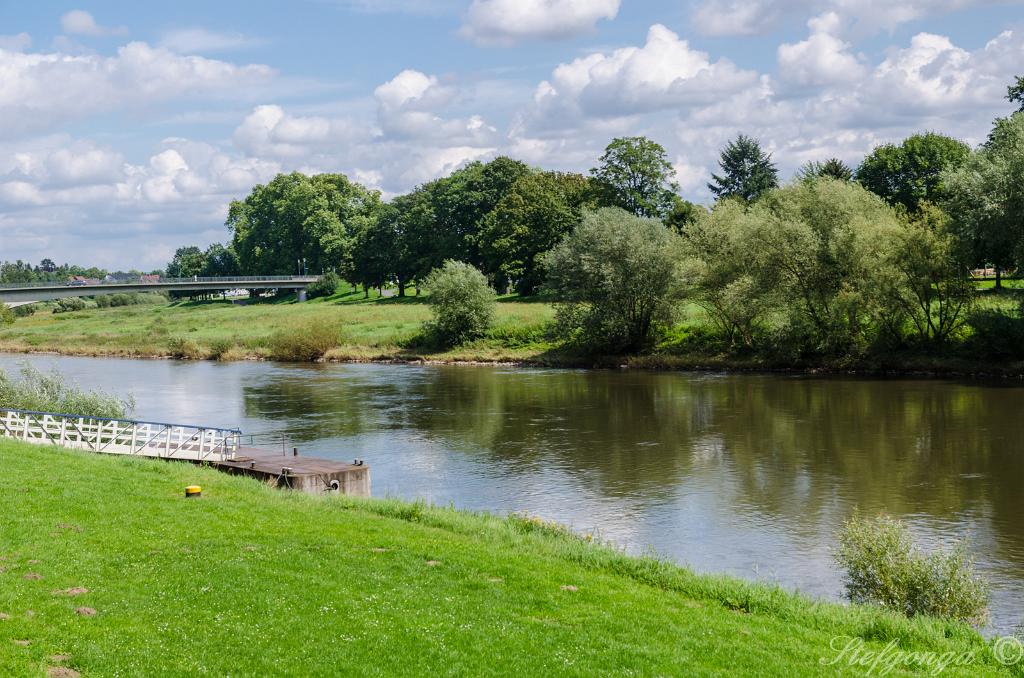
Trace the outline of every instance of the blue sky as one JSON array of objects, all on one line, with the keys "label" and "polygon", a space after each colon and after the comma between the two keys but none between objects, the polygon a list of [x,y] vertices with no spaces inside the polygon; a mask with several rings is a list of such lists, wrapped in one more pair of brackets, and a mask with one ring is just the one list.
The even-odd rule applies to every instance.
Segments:
[{"label": "blue sky", "polygon": [[739,132],[756,135],[772,153],[786,178],[805,160],[838,156],[854,165],[871,147],[928,128],[978,143],[994,117],[1009,112],[1002,95],[1013,74],[1024,74],[1024,6],[1021,2],[834,0],[823,2],[796,0],[312,0],[304,2],[186,2],[173,3],[0,3],[0,260],[54,258],[117,268],[162,266],[179,245],[226,240],[223,222],[228,202],[281,171],[341,171],[390,197],[472,160],[508,154],[546,168],[586,171],[614,135],[645,134],[665,145],[686,198],[704,202],[719,147]]}]

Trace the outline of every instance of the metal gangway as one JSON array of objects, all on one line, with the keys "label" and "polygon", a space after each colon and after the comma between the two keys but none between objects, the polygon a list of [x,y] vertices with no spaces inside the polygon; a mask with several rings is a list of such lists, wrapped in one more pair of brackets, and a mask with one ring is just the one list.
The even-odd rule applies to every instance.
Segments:
[{"label": "metal gangway", "polygon": [[50,445],[103,453],[198,461],[218,462],[234,460],[241,443],[241,430],[188,425],[21,410],[0,409],[0,436],[35,444]]}]

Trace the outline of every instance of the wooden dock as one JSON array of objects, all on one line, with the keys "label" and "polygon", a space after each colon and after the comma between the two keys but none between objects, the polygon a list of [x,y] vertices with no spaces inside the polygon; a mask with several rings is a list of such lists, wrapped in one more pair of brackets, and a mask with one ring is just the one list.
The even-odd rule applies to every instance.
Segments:
[{"label": "wooden dock", "polygon": [[0,409],[0,435],[30,443],[65,447],[98,453],[148,457],[208,464],[226,472],[253,477],[274,486],[314,494],[338,493],[359,496],[370,496],[370,471],[362,462],[347,463],[298,455],[297,449],[290,454],[241,446],[241,430],[200,426],[20,410]]},{"label": "wooden dock", "polygon": [[349,463],[291,454],[286,455],[256,448],[240,447],[232,460],[214,461],[212,465],[226,472],[255,478],[279,488],[296,490],[312,494],[325,494],[334,493],[366,497],[370,496],[370,478],[369,467],[361,463]]}]

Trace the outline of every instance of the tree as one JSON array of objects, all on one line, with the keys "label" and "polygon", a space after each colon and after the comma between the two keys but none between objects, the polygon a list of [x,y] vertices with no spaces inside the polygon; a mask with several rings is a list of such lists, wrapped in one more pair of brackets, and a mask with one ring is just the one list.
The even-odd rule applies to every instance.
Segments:
[{"label": "tree", "polygon": [[958,167],[948,169],[943,177],[946,187],[944,206],[951,217],[955,228],[975,265],[992,264],[996,270],[996,289],[1001,288],[1001,272],[1024,263],[1024,113],[1015,113],[1009,117],[997,120],[987,143],[975,151]]},{"label": "tree", "polygon": [[446,345],[455,345],[483,336],[492,324],[496,304],[494,291],[488,284],[485,276],[470,264],[449,260],[441,267],[431,272],[424,282],[430,296],[431,309],[434,317],[426,328]]},{"label": "tree", "polygon": [[964,325],[966,314],[974,297],[974,288],[969,276],[963,250],[952,228],[949,216],[938,207],[925,203],[918,212],[904,219],[885,260],[883,288],[886,292],[879,316],[881,325],[897,340],[901,340],[907,325],[918,342],[945,343]]},{"label": "tree", "polygon": [[394,239],[401,251],[401,258],[396,262],[410,280],[423,280],[434,269],[442,265],[448,259],[458,259],[466,254],[466,248],[460,245],[461,240],[459,234],[440,229],[436,215],[437,182],[431,182],[406,195],[397,197],[390,203],[398,212],[385,211],[378,223],[391,229],[392,233],[380,236]]},{"label": "tree", "polygon": [[758,230],[764,227],[759,214],[755,214],[744,204],[735,200],[724,200],[717,203],[711,211],[691,225],[686,234],[687,269],[693,284],[689,291],[695,303],[702,307],[730,346],[754,347],[756,336],[764,327],[766,318],[780,306],[777,271],[765,266],[757,236]]},{"label": "tree", "polygon": [[637,216],[664,219],[674,207],[678,186],[672,179],[675,171],[667,158],[667,153],[661,145],[643,136],[615,138],[607,147],[599,160],[600,165],[589,172],[602,192],[602,205],[619,207]]},{"label": "tree", "polygon": [[177,249],[172,260],[168,264],[166,268],[167,276],[173,278],[189,278],[204,275],[207,265],[206,256],[200,248],[195,246],[188,246]]},{"label": "tree", "polygon": [[671,228],[680,234],[685,235],[688,230],[697,222],[699,218],[707,212],[705,208],[685,200],[675,195],[674,206],[664,220],[665,225]]},{"label": "tree", "polygon": [[756,207],[753,214],[757,224],[752,248],[768,279],[772,279],[787,302],[789,341],[811,352],[838,355],[855,352],[865,347],[872,337],[872,320],[881,301],[884,264],[901,225],[894,211],[880,199],[857,184],[832,180],[820,180],[809,183],[797,183],[770,193]]},{"label": "tree", "polygon": [[551,172],[540,172],[521,176],[486,217],[481,232],[483,254],[487,269],[498,273],[500,278],[511,281],[519,294],[527,295],[535,293],[543,282],[545,274],[540,256],[556,245],[561,238],[580,223],[585,208],[594,206],[595,196],[590,180],[579,174]]},{"label": "tree", "polygon": [[1006,99],[1013,103],[1019,104],[1018,112],[1024,113],[1024,76],[1016,76],[1016,80],[1014,84],[1008,86]]},{"label": "tree", "polygon": [[778,186],[778,172],[769,155],[762,150],[758,141],[740,133],[735,141],[730,141],[722,152],[719,162],[723,175],[712,174],[712,181],[707,186],[718,199],[736,197],[749,203],[754,201],[768,191]]},{"label": "tree", "polygon": [[736,201],[720,201],[706,219],[701,219],[685,241],[693,259],[694,298],[711,314],[730,340],[753,346],[759,329],[765,329],[767,318],[773,318],[774,346],[794,353],[794,358],[803,353],[843,355],[868,345],[882,295],[883,266],[900,227],[895,212],[879,198],[855,183],[822,179],[811,182],[798,182],[770,192],[750,207]]},{"label": "tree", "polygon": [[544,256],[544,265],[548,272],[547,286],[557,299],[558,325],[563,336],[590,349],[615,352],[641,349],[649,344],[657,327],[672,322],[676,303],[683,296],[680,275],[680,237],[657,220],[638,217],[618,208],[604,208],[586,214],[581,223]]},{"label": "tree", "polygon": [[44,272],[48,273],[52,273],[56,271],[57,267],[54,261],[48,258],[44,258],[40,263],[39,268]]},{"label": "tree", "polygon": [[233,249],[218,243],[214,243],[208,247],[203,255],[205,262],[201,275],[209,277],[228,277],[240,275],[238,258]]},{"label": "tree", "polygon": [[888,144],[877,147],[863,160],[856,173],[856,178],[864,187],[883,198],[892,205],[901,205],[909,212],[917,211],[922,202],[938,203],[943,199],[944,191],[942,176],[947,169],[958,167],[965,161],[970,153],[970,148],[963,142],[937,133],[927,132],[909,137],[898,145]]},{"label": "tree", "polygon": [[398,293],[401,298],[405,296],[407,284],[415,278],[417,262],[410,253],[414,243],[410,236],[410,220],[416,217],[418,195],[410,194],[395,197],[390,203],[383,205],[374,221],[357,234],[353,250],[353,272],[350,277],[353,282],[363,285],[367,293],[370,287],[381,287],[393,280],[398,282]]},{"label": "tree", "polygon": [[471,263],[495,278],[499,272],[488,267],[483,251],[487,244],[480,239],[484,220],[518,179],[531,173],[531,169],[522,162],[505,157],[499,157],[488,163],[473,162],[445,177],[420,186],[409,196],[408,211],[402,218],[402,236],[406,243],[412,274],[415,279],[423,279],[430,271],[443,265],[449,259]]},{"label": "tree", "polygon": [[820,178],[829,178],[844,181],[852,181],[854,175],[853,170],[842,161],[837,158],[831,158],[823,162],[817,161],[810,161],[804,164],[797,172],[797,179],[804,181],[808,181]]},{"label": "tree", "polygon": [[233,248],[238,256],[240,267],[246,274],[255,275],[295,274],[302,268],[317,272],[329,270],[347,273],[351,266],[352,237],[374,219],[380,204],[379,192],[371,191],[339,174],[322,174],[309,177],[297,172],[279,175],[266,185],[257,185],[244,200],[231,202],[226,224],[233,231]]}]

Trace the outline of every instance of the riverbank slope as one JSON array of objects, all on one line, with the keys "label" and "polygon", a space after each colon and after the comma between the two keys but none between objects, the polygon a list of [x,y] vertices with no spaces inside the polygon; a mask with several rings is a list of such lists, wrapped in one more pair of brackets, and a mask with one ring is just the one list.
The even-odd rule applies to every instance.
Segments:
[{"label": "riverbank slope", "polygon": [[[272,490],[255,482],[187,464],[99,456],[0,440],[0,460],[5,468],[0,539],[0,674],[34,676],[63,665],[87,675],[199,674],[388,675],[821,675],[821,658],[836,658],[831,646],[859,637],[876,651],[895,638],[903,649],[977,653],[977,660],[965,669],[948,668],[942,675],[1006,675],[975,631],[929,619],[906,620],[874,609],[819,603],[772,588],[725,578],[700,576],[656,560],[631,558],[540,521],[476,515],[395,501],[318,498]],[[841,660],[827,670],[834,675],[864,675]],[[204,487],[202,499],[183,499],[182,488],[196,482]]]}]

